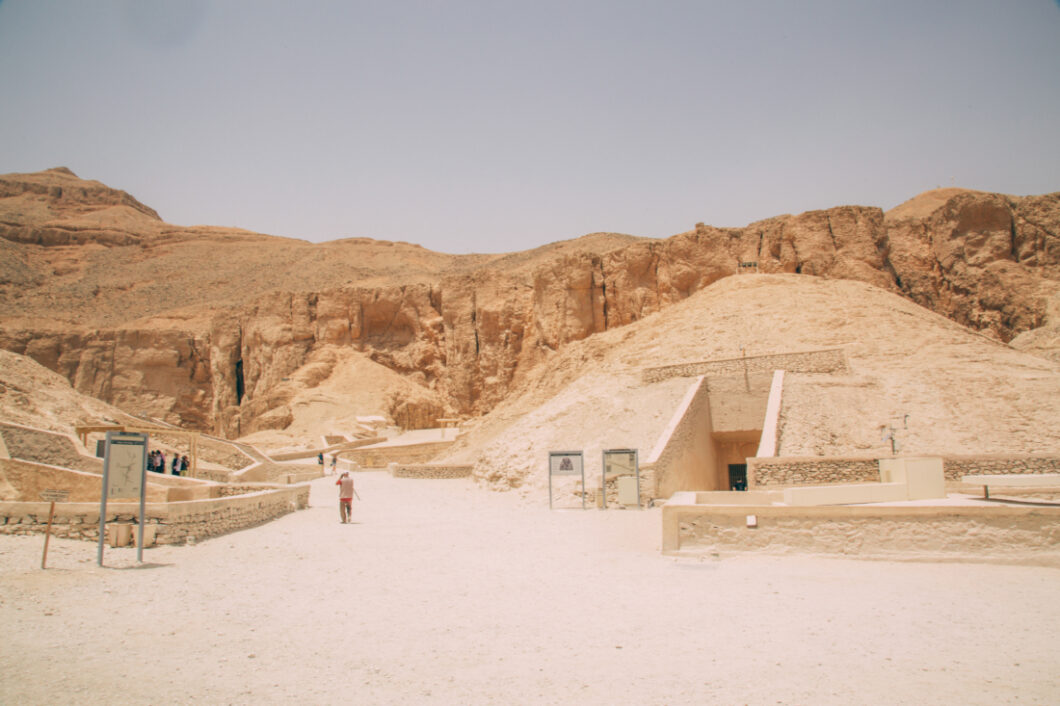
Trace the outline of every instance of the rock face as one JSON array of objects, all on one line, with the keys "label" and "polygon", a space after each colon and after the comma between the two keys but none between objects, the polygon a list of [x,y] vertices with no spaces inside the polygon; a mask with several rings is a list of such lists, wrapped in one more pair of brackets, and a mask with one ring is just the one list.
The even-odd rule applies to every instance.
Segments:
[{"label": "rock face", "polygon": [[795,273],[869,282],[988,335],[1057,360],[1060,319],[1060,194],[1018,197],[959,190],[928,192],[887,213],[876,207],[847,206],[768,219],[737,229],[697,228],[660,241],[603,233],[511,255],[449,256],[402,243],[350,240],[317,245],[234,230],[172,226],[127,194],[58,170],[0,178],[0,347],[29,356],[65,376],[79,390],[127,410],[234,437],[288,425],[295,386],[312,386],[328,375],[313,354],[326,346],[349,346],[414,382],[418,392],[395,394],[387,407],[392,419],[410,428],[432,426],[439,416],[479,415],[495,407],[528,372],[570,343],[639,320],[685,298],[724,277],[750,272]]}]

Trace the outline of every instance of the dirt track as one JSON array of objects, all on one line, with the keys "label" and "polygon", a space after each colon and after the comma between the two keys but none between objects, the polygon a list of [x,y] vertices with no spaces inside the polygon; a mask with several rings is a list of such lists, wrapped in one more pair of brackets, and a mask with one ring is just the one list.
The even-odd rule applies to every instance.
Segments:
[{"label": "dirt track", "polygon": [[382,473],[357,474],[356,524],[340,525],[332,477],[314,481],[310,508],[264,526],[188,546],[147,549],[144,568],[135,568],[135,549],[107,550],[104,570],[95,567],[96,545],[53,539],[47,572],[39,570],[42,537],[0,537],[0,703],[75,703],[538,704],[677,704],[704,703],[792,704],[1055,703],[1060,696],[1060,655],[1054,647],[1060,616],[1054,604],[1060,571],[1038,567],[853,561],[806,556],[728,556],[700,561],[659,556],[659,511],[549,511],[508,494],[485,494],[466,481],[397,481]]}]

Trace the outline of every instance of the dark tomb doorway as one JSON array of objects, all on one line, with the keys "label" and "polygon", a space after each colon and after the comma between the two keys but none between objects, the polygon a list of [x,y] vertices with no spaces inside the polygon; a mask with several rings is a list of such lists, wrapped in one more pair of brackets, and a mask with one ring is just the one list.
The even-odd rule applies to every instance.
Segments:
[{"label": "dark tomb doorway", "polygon": [[730,490],[739,491],[745,491],[747,488],[747,464],[728,464],[729,482]]}]

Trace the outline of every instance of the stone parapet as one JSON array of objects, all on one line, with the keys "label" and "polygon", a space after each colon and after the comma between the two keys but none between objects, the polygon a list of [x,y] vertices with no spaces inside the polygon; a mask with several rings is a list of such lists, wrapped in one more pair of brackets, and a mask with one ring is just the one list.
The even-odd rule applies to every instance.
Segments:
[{"label": "stone parapet", "polygon": [[[880,481],[879,460],[874,458],[854,457],[756,457],[748,459],[748,487],[762,488]],[[974,455],[942,456],[945,480],[959,483],[964,475],[1040,474],[1060,473],[1060,454],[1037,454],[1033,455]]]},{"label": "stone parapet", "polygon": [[796,373],[848,373],[849,368],[844,350],[837,348],[812,351],[752,356],[739,358],[694,362],[649,368],[642,370],[642,381],[647,384],[657,383],[674,377],[723,376],[757,373],[771,373],[775,370],[783,370]]},{"label": "stone parapet", "polygon": [[960,481],[962,476],[969,475],[1037,474],[1060,473],[1060,454],[1015,455],[976,455],[944,456],[944,473],[947,481]]},{"label": "stone parapet", "polygon": [[386,468],[390,463],[407,464],[425,464],[452,445],[452,440],[428,443],[364,448],[341,452],[340,460],[346,460],[355,463],[362,468]]},{"label": "stone parapet", "polygon": [[1060,508],[989,506],[864,506],[786,507],[779,506],[705,507],[684,503],[677,496],[663,507],[663,553],[670,554],[764,551],[769,552],[805,551],[878,558],[943,558],[959,556],[992,561],[1060,566],[1060,552],[1055,539],[1060,530]]},{"label": "stone parapet", "polygon": [[[225,497],[178,502],[146,504],[144,523],[155,526],[156,542],[162,544],[180,544],[192,539],[198,540],[258,525],[307,506],[310,488],[307,484],[290,486],[244,487],[252,492]],[[98,541],[99,519],[99,502],[93,503],[57,503],[52,528],[53,536]],[[0,503],[0,534],[32,534],[45,532],[50,503],[38,502]],[[107,503],[107,522],[135,522],[139,511],[138,503]]]},{"label": "stone parapet", "polygon": [[373,438],[360,439],[353,441],[346,441],[330,445],[320,449],[304,450],[301,451],[270,454],[269,458],[274,461],[287,461],[307,459],[316,459],[317,455],[321,453],[326,454],[351,450],[364,446],[372,445],[385,442],[387,437],[371,437]]},{"label": "stone parapet", "polygon": [[856,457],[755,457],[747,459],[748,488],[781,487],[803,485],[841,484],[880,481],[878,460],[874,458]]},{"label": "stone parapet", "polygon": [[390,470],[392,476],[396,478],[439,479],[450,479],[471,477],[473,466],[469,465],[425,464],[394,464]]}]

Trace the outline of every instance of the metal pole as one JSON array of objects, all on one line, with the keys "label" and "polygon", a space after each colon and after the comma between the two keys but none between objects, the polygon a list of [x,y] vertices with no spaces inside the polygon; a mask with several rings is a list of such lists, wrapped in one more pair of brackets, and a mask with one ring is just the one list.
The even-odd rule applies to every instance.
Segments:
[{"label": "metal pole", "polygon": [[551,453],[549,456],[549,465],[547,470],[549,479],[549,500],[550,510],[554,509],[553,508],[553,495],[552,480],[551,457]]},{"label": "metal pole", "polygon": [[46,568],[46,559],[49,545],[50,535],[55,509],[55,501],[51,501],[48,521],[46,531],[46,537],[43,552],[41,566],[42,570]]},{"label": "metal pole", "polygon": [[139,518],[137,534],[137,562],[142,564],[144,526],[145,516],[146,474],[146,465],[144,465],[141,475],[140,501],[139,506]]},{"label": "metal pole", "polygon": [[111,450],[111,432],[106,432],[106,437],[103,474],[101,484],[101,500],[97,564],[103,566],[104,541],[105,537],[105,524],[107,500],[109,462]]},{"label": "metal pole", "polygon": [[633,451],[633,457],[636,474],[637,501],[638,509],[643,509],[642,505],[640,484],[639,461],[639,452],[635,448]]},{"label": "metal pole", "polygon": [[582,481],[582,500],[583,510],[586,509],[586,491],[585,478],[584,457],[582,457],[581,469]]},{"label": "metal pole", "polygon": [[602,494],[601,509],[607,509],[606,492],[606,481],[607,459],[607,452],[602,450],[602,472],[601,476],[602,480],[601,489]]}]

